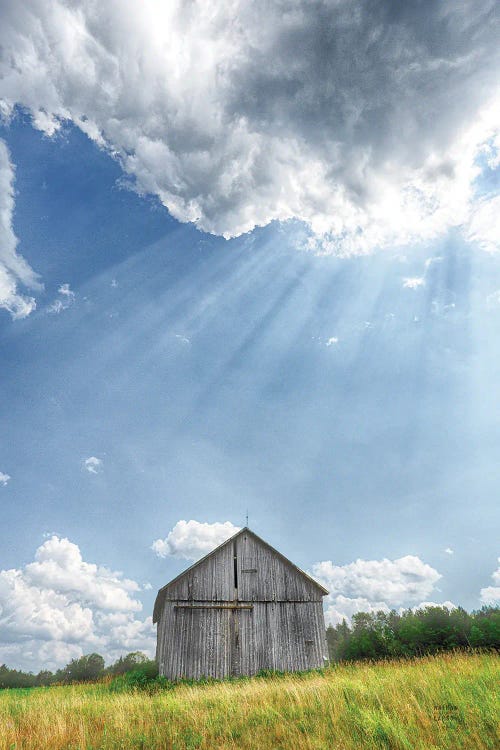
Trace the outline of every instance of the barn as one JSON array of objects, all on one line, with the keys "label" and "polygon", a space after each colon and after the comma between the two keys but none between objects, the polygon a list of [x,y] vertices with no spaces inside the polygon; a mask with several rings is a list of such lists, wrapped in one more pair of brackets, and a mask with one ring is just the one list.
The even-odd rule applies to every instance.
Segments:
[{"label": "barn", "polygon": [[322,598],[329,592],[246,526],[236,534],[160,589],[155,602],[153,620],[157,625],[157,661],[160,674],[170,679],[211,677],[216,678],[254,674],[264,669],[287,671],[303,670],[323,666],[327,659],[327,651]]}]

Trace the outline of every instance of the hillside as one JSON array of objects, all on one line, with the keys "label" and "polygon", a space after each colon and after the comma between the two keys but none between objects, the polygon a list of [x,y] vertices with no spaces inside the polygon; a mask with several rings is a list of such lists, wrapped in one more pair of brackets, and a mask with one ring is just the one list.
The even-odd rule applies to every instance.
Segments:
[{"label": "hillside", "polygon": [[361,748],[422,749],[492,748],[497,747],[500,709],[497,687],[500,675],[498,656],[491,654],[450,654],[411,661],[345,665],[304,675],[258,678],[241,681],[189,686],[185,685],[152,694],[145,692],[111,692],[108,685],[100,684],[1,691],[0,696],[0,750],[119,750],[185,750],[197,748],[204,750],[239,748],[251,750],[357,750]]}]

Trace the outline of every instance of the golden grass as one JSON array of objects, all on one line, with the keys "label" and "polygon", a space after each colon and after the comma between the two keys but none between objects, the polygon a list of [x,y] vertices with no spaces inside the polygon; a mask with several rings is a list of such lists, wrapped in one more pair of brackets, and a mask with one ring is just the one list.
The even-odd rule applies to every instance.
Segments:
[{"label": "golden grass", "polygon": [[151,695],[143,692],[112,693],[104,684],[0,691],[0,750],[161,750],[222,750],[238,748],[252,750],[359,750],[365,748],[386,748],[406,750],[476,750],[500,747],[499,725],[499,658],[491,654],[453,654],[408,661],[346,665],[307,675],[250,679],[243,682],[225,682],[208,685],[184,686]]}]

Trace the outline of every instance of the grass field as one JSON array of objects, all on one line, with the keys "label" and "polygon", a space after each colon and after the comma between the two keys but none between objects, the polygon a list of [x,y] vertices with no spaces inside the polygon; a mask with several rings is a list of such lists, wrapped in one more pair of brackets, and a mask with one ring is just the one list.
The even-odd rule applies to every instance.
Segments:
[{"label": "grass field", "polygon": [[244,681],[180,687],[151,694],[143,692],[111,692],[107,684],[87,685],[0,691],[0,750],[79,749],[168,750],[244,748],[250,750],[300,750],[304,749],[357,750],[363,748],[426,749],[439,748],[480,750],[500,747],[498,719],[500,712],[498,689],[500,673],[498,657],[492,654],[450,654],[407,662],[342,665],[317,673],[295,676],[256,678]]}]

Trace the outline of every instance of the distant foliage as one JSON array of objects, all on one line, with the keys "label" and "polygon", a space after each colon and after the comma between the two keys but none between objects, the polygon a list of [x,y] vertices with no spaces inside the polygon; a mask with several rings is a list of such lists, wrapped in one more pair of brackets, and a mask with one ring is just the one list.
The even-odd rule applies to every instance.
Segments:
[{"label": "distant foliage", "polygon": [[13,669],[9,669],[5,664],[0,666],[0,688],[22,688],[86,682],[93,682],[108,676],[114,677],[127,674],[135,670],[142,670],[149,680],[157,674],[156,662],[148,659],[142,652],[132,652],[121,658],[106,668],[104,658],[95,652],[72,660],[63,668],[53,673],[47,670],[41,671],[37,674],[27,673]]},{"label": "distant foliage", "polygon": [[[358,613],[353,616],[351,627],[344,621],[334,627],[329,626],[326,631],[330,658],[333,662],[420,656],[462,648],[484,648],[500,650],[500,608],[486,607],[470,614],[461,608],[449,610],[442,607],[428,607],[417,611],[365,613]],[[0,688],[24,688],[95,681],[108,677],[113,678],[110,689],[120,691],[132,688],[152,690],[169,688],[171,683],[159,677],[156,663],[141,652],[131,652],[107,667],[102,656],[96,653],[89,654],[73,660],[63,668],[53,673],[44,669],[37,674],[22,672],[0,664]],[[278,676],[270,671],[269,675]]]},{"label": "distant foliage", "polygon": [[102,656],[96,653],[92,653],[73,660],[67,665],[64,671],[64,681],[72,683],[77,682],[95,681],[103,675],[105,666],[105,662]]},{"label": "distant foliage", "polygon": [[4,664],[0,666],[0,688],[21,688],[32,687],[51,684],[54,676],[51,672],[44,671],[36,675],[30,673],[26,673],[14,669],[10,669]]},{"label": "distant foliage", "polygon": [[139,651],[132,652],[123,657],[121,657],[113,664],[106,669],[106,674],[113,676],[117,676],[125,674],[135,670],[143,668],[147,671],[152,669],[156,670],[156,665],[154,661],[148,659],[145,654]]},{"label": "distant foliage", "polygon": [[461,648],[492,648],[500,650],[500,608],[486,607],[470,614],[461,608],[450,609],[435,606],[413,611],[398,612],[358,613],[353,616],[351,627],[344,621],[336,626],[327,628],[327,637],[330,659],[335,662],[394,657],[407,657],[418,656]]}]

